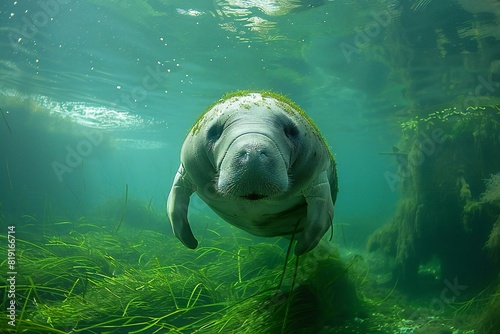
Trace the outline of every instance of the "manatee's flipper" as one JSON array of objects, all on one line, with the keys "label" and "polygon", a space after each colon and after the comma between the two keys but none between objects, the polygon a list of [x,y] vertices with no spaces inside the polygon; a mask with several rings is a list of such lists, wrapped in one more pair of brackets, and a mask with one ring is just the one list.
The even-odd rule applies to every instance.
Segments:
[{"label": "manatee's flipper", "polygon": [[332,225],[334,210],[329,182],[325,170],[318,177],[311,185],[311,187],[303,191],[303,194],[307,203],[307,221],[302,232],[297,239],[297,243],[295,247],[295,254],[298,256],[303,254],[313,249]]},{"label": "manatee's flipper", "polygon": [[197,248],[198,242],[193,235],[187,216],[189,203],[190,201],[190,197],[195,190],[194,186],[186,177],[183,166],[181,164],[174,179],[167,201],[167,212],[172,228],[174,235],[187,247],[193,249]]}]

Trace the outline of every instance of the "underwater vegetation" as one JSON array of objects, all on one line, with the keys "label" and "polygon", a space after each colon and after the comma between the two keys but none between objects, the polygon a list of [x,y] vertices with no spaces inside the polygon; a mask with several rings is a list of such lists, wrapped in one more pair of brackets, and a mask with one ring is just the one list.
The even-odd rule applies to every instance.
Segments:
[{"label": "underwater vegetation", "polygon": [[[434,281],[457,280],[466,291],[457,299],[468,298],[482,290],[481,298],[473,298],[476,302],[488,300],[489,307],[485,307],[484,323],[494,323],[494,317],[486,315],[495,310],[498,319],[498,289],[488,297],[484,291],[495,287],[495,281],[500,271],[500,157],[500,109],[498,104],[459,111],[454,107],[435,112],[424,117],[417,116],[402,124],[402,139],[392,154],[397,158],[399,172],[390,180],[401,189],[402,197],[392,220],[372,234],[367,243],[369,251],[378,251],[394,261],[393,276],[401,286],[411,289],[423,284],[429,273]],[[434,260],[438,261],[435,272],[425,272],[421,269]],[[499,327],[497,322],[488,329],[484,333],[496,333]]]},{"label": "underwater vegetation", "polygon": [[101,204],[91,209],[89,215],[93,220],[105,225],[113,225],[117,231],[125,227],[134,227],[140,233],[145,230],[156,231],[161,233],[168,232],[170,228],[167,223],[167,219],[165,214],[161,215],[152,208],[152,200],[146,202],[133,198],[128,199],[128,187],[127,187],[123,198],[112,198],[108,199]]},{"label": "underwater vegetation", "polygon": [[[465,284],[479,287],[490,282],[499,269],[493,258],[498,255],[498,222],[500,211],[498,176],[500,168],[500,111],[498,106],[486,106],[461,112],[451,109],[433,113],[427,117],[416,117],[402,125],[403,133],[398,152],[393,153],[397,158],[399,171],[392,181],[401,188],[402,196],[394,219],[374,233],[368,241],[368,247],[370,251],[380,250],[396,260],[395,274],[402,283],[413,284],[417,280],[419,267],[435,257],[440,261],[440,279],[459,277]],[[485,247],[491,251],[485,252]]]},{"label": "underwater vegetation", "polygon": [[[128,197],[126,192],[124,196],[107,200],[86,216],[74,221],[44,217],[40,220],[28,215],[17,218],[4,212],[0,215],[0,226],[5,230],[12,224],[16,224],[16,257],[18,274],[16,278],[16,327],[4,329],[13,333],[232,333],[330,333],[343,334],[352,333],[435,333],[441,330],[460,329],[457,334],[471,333],[471,322],[465,323],[461,320],[462,312],[455,312],[454,308],[467,308],[452,304],[441,314],[425,308],[430,304],[426,298],[410,299],[396,289],[396,284],[387,280],[377,260],[349,250],[344,250],[329,242],[322,242],[312,251],[298,258],[291,255],[289,241],[281,238],[253,238],[217,219],[199,214],[192,215],[193,224],[208,227],[198,232],[202,246],[195,250],[186,249],[170,233],[168,224],[150,203]],[[6,318],[9,287],[7,277],[2,276],[0,283],[0,313]],[[7,238],[4,233],[0,238],[0,243],[7,244]],[[7,260],[2,260],[0,267],[6,272]],[[485,298],[476,298],[485,304]]]},{"label": "underwater vegetation", "polygon": [[481,202],[497,204],[500,202],[500,173],[496,173],[498,174],[491,175],[491,177],[490,178],[486,180],[486,188],[485,192],[481,195]]},{"label": "underwater vegetation", "polygon": [[496,288],[487,299],[483,306],[483,310],[478,322],[480,331],[483,333],[493,334],[498,333],[500,326],[500,316],[499,318],[500,310],[500,282]]},{"label": "underwater vegetation", "polygon": [[497,217],[487,241],[485,247],[490,253],[492,257],[496,262],[500,262],[500,193],[500,173],[492,175],[489,179],[486,180],[486,189],[481,196],[479,203],[486,207],[497,215]]},{"label": "underwater vegetation", "polygon": [[[203,237],[203,246],[193,251],[181,246],[173,236],[126,222],[133,219],[133,211],[146,215],[148,206],[130,198],[127,202],[127,218],[105,216],[111,223],[105,225],[106,219],[83,217],[78,221],[55,221],[39,223],[32,217],[27,224],[19,223],[16,227],[16,247],[18,275],[16,279],[16,326],[11,332],[48,333],[197,333],[318,333],[326,326],[338,326],[359,314],[363,308],[355,287],[355,278],[362,275],[355,269],[356,259],[345,264],[334,249],[325,245],[300,258],[287,256],[287,247],[280,246],[281,239],[271,239],[267,242],[256,242],[242,232],[227,233],[225,224],[210,221],[210,228]],[[0,285],[2,315],[6,317],[8,283],[3,276]],[[108,202],[109,208],[124,208],[123,198]],[[192,218],[199,221],[210,219],[202,216]],[[7,228],[6,221],[1,219],[2,228]],[[1,242],[6,243],[7,236],[1,235]],[[6,261],[2,261],[2,268],[6,268]]]},{"label": "underwater vegetation", "polygon": [[[26,216],[16,223],[16,256],[18,274],[16,278],[16,326],[2,329],[14,333],[266,333],[323,333],[350,334],[361,333],[435,333],[439,330],[465,328],[455,332],[459,334],[472,333],[450,307],[441,315],[429,310],[422,311],[429,302],[425,299],[410,301],[380,274],[380,269],[372,265],[373,260],[354,253],[339,255],[338,248],[324,241],[312,251],[298,258],[290,255],[289,241],[280,238],[260,239],[249,238],[247,234],[218,220],[199,215],[191,217],[196,224],[208,223],[210,227],[198,235],[204,239],[197,250],[186,249],[170,234],[157,232],[155,225],[142,228],[140,224],[132,224],[132,214],[121,221],[125,203],[123,198],[106,202],[110,211],[99,220],[95,209],[93,218],[83,217],[76,221],[49,219],[38,221],[34,217]],[[126,212],[140,212],[147,217],[162,216],[146,210],[150,203],[128,198]],[[9,282],[2,276],[0,287],[2,318],[7,316]],[[4,229],[12,218],[1,215],[0,224]],[[1,244],[7,243],[5,234],[0,236]],[[6,260],[2,260],[1,267],[6,269]]]}]

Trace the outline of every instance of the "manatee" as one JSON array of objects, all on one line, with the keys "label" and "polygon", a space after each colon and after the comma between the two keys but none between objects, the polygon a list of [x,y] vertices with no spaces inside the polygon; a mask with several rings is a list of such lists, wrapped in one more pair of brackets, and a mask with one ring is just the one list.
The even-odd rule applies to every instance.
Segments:
[{"label": "manatee", "polygon": [[298,106],[283,96],[270,92],[249,92],[245,91],[226,95],[203,113],[190,130],[182,146],[180,160],[180,166],[175,176],[167,201],[167,213],[175,236],[187,247],[193,249],[199,245],[193,234],[188,219],[188,208],[191,196],[194,192],[219,216],[227,222],[254,235],[267,237],[284,236],[298,240],[294,251],[297,256],[312,250],[319,242],[332,225],[335,203],[338,189],[336,164],[326,142],[315,125]]}]

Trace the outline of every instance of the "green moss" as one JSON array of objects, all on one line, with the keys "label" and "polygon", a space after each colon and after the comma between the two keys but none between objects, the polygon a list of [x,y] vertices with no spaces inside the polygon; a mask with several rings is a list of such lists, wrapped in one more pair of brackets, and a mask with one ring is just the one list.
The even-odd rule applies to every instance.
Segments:
[{"label": "green moss", "polygon": [[393,224],[386,224],[381,227],[374,232],[369,238],[367,242],[367,248],[369,252],[379,251],[383,253],[384,255],[392,257],[396,255],[396,244],[398,237],[398,230],[396,224],[392,223]]},{"label": "green moss", "polygon": [[402,132],[415,132],[422,131],[431,127],[442,127],[448,129],[453,130],[453,133],[458,133],[471,128],[476,127],[478,122],[492,122],[499,126],[498,119],[500,116],[500,105],[484,105],[486,106],[473,107],[469,107],[465,110],[460,110],[455,107],[451,107],[429,113],[427,116],[416,116],[408,120],[401,123]]},{"label": "green moss", "polygon": [[499,215],[492,229],[487,241],[485,245],[485,247],[489,252],[494,261],[500,263],[500,215]]},{"label": "green moss", "polygon": [[[489,334],[497,334],[500,327],[500,317],[498,316],[500,313],[500,283],[497,283],[496,290],[487,298],[487,302],[483,306],[483,312],[480,316],[478,326],[482,333]],[[484,299],[482,298],[476,298],[479,299]]]},{"label": "green moss", "polygon": [[[321,139],[327,148],[329,147],[328,143],[321,133],[318,127],[308,115],[296,104],[285,96],[281,94],[270,91],[264,91],[241,90],[233,92],[227,93],[220,99],[208,107],[198,118],[195,122],[190,131],[191,135],[196,135],[204,125],[205,121],[204,119],[205,115],[217,105],[223,103],[232,98],[243,96],[254,93],[258,93],[264,98],[270,98],[276,100],[281,108],[290,115],[295,115],[297,114],[307,121],[314,131]],[[252,107],[248,104],[244,104],[243,107],[248,110]],[[333,162],[334,158],[329,149],[327,149]],[[266,104],[266,109],[271,110],[270,106]],[[261,106],[258,101],[256,105]]]},{"label": "green moss", "polygon": [[485,191],[481,194],[481,202],[486,203],[496,204],[500,205],[500,173],[498,173],[493,175],[488,179],[487,179],[485,183],[486,187]]},{"label": "green moss", "polygon": [[[369,240],[369,250],[382,250],[385,255],[395,260],[395,272],[400,278],[400,282],[411,286],[423,278],[418,272],[419,266],[424,265],[434,257],[440,262],[441,277],[457,277],[470,286],[483,287],[498,270],[493,267],[484,246],[493,254],[498,254],[498,234],[495,223],[500,209],[500,186],[500,177],[494,176],[500,169],[498,157],[500,153],[500,106],[490,105],[459,111],[455,108],[448,108],[434,112],[424,117],[415,117],[402,124],[402,137],[398,147],[400,152],[408,152],[404,155],[397,155],[399,189],[403,193],[393,219],[384,227],[375,232]],[[489,265],[479,266],[482,261]],[[478,280],[476,276],[481,276],[484,280]]]},{"label": "green moss", "polygon": [[[190,131],[192,135],[195,135],[201,128],[204,124],[203,119],[207,112],[213,109],[213,107],[226,101],[233,98],[238,97],[245,96],[254,93],[258,93],[264,98],[269,98],[277,100],[280,104],[284,111],[292,115],[297,113],[307,120],[316,132],[318,135],[322,135],[315,124],[299,106],[292,101],[281,94],[276,93],[271,91],[261,91],[243,90],[239,90],[234,92],[226,93],[222,98],[215,102],[206,109],[198,118]],[[248,104],[244,104],[243,107],[248,110],[252,107]],[[269,105],[267,108],[270,109]]]},{"label": "green moss", "polygon": [[202,112],[195,122],[190,131],[191,135],[196,135],[204,124],[203,119],[204,117],[214,106],[224,102],[231,98],[235,97],[244,96],[253,92],[255,91],[247,90],[238,90],[238,91],[226,93],[218,100],[213,103],[206,109]]}]

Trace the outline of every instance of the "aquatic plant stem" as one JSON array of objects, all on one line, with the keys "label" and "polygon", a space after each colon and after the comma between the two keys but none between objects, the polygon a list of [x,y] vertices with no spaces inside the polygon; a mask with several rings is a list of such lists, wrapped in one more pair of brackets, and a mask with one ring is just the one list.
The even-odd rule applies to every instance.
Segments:
[{"label": "aquatic plant stem", "polygon": [[[33,288],[31,287],[28,292],[28,296],[27,294],[23,307],[21,311],[21,313],[18,320],[19,324],[22,322],[25,310],[31,294],[31,292]],[[17,326],[15,334],[16,333],[18,333],[21,326]]]},{"label": "aquatic plant stem", "polygon": [[[173,292],[172,288],[169,281],[167,277],[165,277],[165,281],[167,285],[171,295],[172,295],[172,299],[174,303],[176,310],[179,310],[180,308],[177,302],[177,300],[174,293]],[[159,269],[163,272],[162,266],[161,265],[157,257],[155,257],[155,260],[158,266],[158,270]]]},{"label": "aquatic plant stem", "polygon": [[187,303],[186,308],[188,309],[193,307],[194,305],[198,300],[203,289],[203,287],[200,287],[200,288],[196,297],[194,301],[191,303],[192,300],[195,292],[198,288],[199,286],[202,286],[202,283],[198,283],[194,288],[192,291]]},{"label": "aquatic plant stem", "polygon": [[237,261],[238,277],[238,283],[242,283],[241,268],[240,257],[240,253],[242,249],[240,248],[239,247],[237,254]]},{"label": "aquatic plant stem", "polygon": [[85,201],[86,195],[86,181],[85,174],[84,161],[86,160],[82,160],[81,168],[82,176],[83,187],[82,202],[81,200],[82,206],[82,212],[86,212],[86,206],[85,208],[86,199]]},{"label": "aquatic plant stem", "polygon": [[67,300],[68,300],[68,299],[71,295],[74,289],[78,282],[79,282],[80,278],[77,278],[76,281],[75,281],[67,295],[66,299],[63,302]]},{"label": "aquatic plant stem", "polygon": [[125,191],[125,201],[123,210],[121,218],[119,223],[116,229],[116,233],[118,232],[122,224],[125,217],[126,213],[128,198],[128,184],[126,184]]},{"label": "aquatic plant stem", "polygon": [[7,158],[6,157],[5,163],[6,161],[6,170],[9,182],[10,188],[12,191],[13,189],[12,183],[11,179],[9,166]]},{"label": "aquatic plant stem", "polygon": [[39,303],[43,301],[42,300],[38,294],[36,288],[36,287],[31,277],[32,276],[28,276],[27,278],[30,283],[31,288],[33,291],[35,295],[35,297],[38,301]]},{"label": "aquatic plant stem", "polygon": [[[277,288],[277,293],[280,290],[284,279],[289,258],[294,239],[300,220],[295,224],[295,227],[291,237],[290,242],[288,246],[284,264],[284,266],[281,278],[279,284]],[[288,296],[286,309],[281,331],[282,334],[284,333],[286,326],[287,317],[293,292],[293,290],[297,273],[298,264],[299,258],[297,255],[296,260],[295,270],[289,295]]]},{"label": "aquatic plant stem", "polygon": [[290,242],[288,246],[284,264],[284,266],[281,278],[277,288],[277,291],[279,291],[282,285],[284,279],[289,258],[292,246],[294,239],[300,220],[296,223],[294,230],[290,239]]},{"label": "aquatic plant stem", "polygon": [[129,301],[124,309],[123,314],[122,312],[122,317],[125,317],[127,315],[127,311],[129,307],[133,301],[139,298],[139,296],[137,296],[133,298]]},{"label": "aquatic plant stem", "polygon": [[281,334],[285,334],[287,320],[290,307],[291,301],[293,297],[293,290],[295,285],[298,268],[299,262],[299,256],[296,256],[296,258],[295,269],[289,296],[288,296],[286,308],[283,322],[281,330]]},{"label": "aquatic plant stem", "polygon": [[9,131],[10,135],[12,135],[12,131],[8,122],[2,109],[1,107],[0,110],[0,111],[3,117],[5,123]]}]

